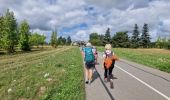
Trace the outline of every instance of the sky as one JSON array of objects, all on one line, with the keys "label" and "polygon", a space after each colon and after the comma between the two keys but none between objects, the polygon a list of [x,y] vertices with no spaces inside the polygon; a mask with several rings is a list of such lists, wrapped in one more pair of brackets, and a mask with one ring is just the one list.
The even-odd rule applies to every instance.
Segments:
[{"label": "sky", "polygon": [[47,36],[47,41],[49,41],[51,34],[51,30],[57,30],[59,36],[65,36],[63,37],[71,36],[72,40],[83,40],[87,41],[89,38],[89,34],[95,32],[99,34],[105,34],[107,28],[111,28],[111,35],[113,36],[116,32],[123,31],[128,31],[130,36],[134,28],[134,24],[138,24],[140,33],[142,29],[144,23],[147,23],[149,27],[149,30],[152,41],[156,40],[158,36],[165,37],[170,37],[170,0],[0,0],[0,14],[4,14],[8,8],[14,12],[16,18],[18,23],[25,19],[27,20],[30,26],[32,32],[38,32]]}]

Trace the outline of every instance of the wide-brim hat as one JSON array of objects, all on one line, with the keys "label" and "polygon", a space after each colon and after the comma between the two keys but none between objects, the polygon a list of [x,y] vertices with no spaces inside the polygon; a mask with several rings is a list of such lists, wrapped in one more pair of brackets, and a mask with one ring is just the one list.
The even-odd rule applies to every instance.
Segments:
[{"label": "wide-brim hat", "polygon": [[92,46],[91,43],[88,42],[86,45],[87,47],[91,47]]}]

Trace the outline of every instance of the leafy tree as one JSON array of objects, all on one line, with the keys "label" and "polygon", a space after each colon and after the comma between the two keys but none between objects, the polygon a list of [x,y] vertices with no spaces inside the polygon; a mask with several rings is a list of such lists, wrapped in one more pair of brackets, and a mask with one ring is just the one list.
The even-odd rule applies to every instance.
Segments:
[{"label": "leafy tree", "polygon": [[111,43],[111,37],[110,33],[110,29],[109,27],[106,31],[104,38],[104,43],[106,44],[107,43]]},{"label": "leafy tree", "polygon": [[90,41],[92,45],[100,45],[100,38],[98,34],[96,33],[91,33],[89,37],[90,38],[89,43]]},{"label": "leafy tree", "polygon": [[70,45],[72,41],[70,36],[68,36],[66,42],[67,45]]},{"label": "leafy tree", "polygon": [[62,45],[65,45],[66,43],[66,38],[62,37]]},{"label": "leafy tree", "polygon": [[112,41],[113,48],[114,47],[121,47],[128,48],[130,46],[129,39],[127,32],[118,32],[113,36]]},{"label": "leafy tree", "polygon": [[159,36],[156,42],[157,49],[158,48],[163,48],[163,45],[161,37]]},{"label": "leafy tree", "polygon": [[144,24],[141,37],[140,39],[141,41],[140,42],[142,43],[140,43],[142,47],[146,48],[149,47],[150,43],[150,37],[149,33],[148,24]]},{"label": "leafy tree", "polygon": [[0,48],[2,48],[2,40],[1,42],[2,36],[3,24],[3,16],[0,16]]},{"label": "leafy tree", "polygon": [[61,45],[65,45],[66,43],[66,39],[64,37],[60,36],[58,39],[58,44]]},{"label": "leafy tree", "polygon": [[37,48],[39,43],[38,40],[39,35],[36,31],[36,33],[32,33],[29,37],[29,44],[32,46],[37,46]]},{"label": "leafy tree", "polygon": [[140,39],[139,35],[140,35],[138,28],[138,25],[136,23],[132,34],[131,40],[131,44],[133,48],[138,48],[140,44],[139,45]]},{"label": "leafy tree", "polygon": [[26,20],[22,21],[22,22],[19,28],[19,44],[18,45],[21,50],[28,51],[30,50],[29,39],[29,33],[30,35],[29,29],[30,29],[28,24]]},{"label": "leafy tree", "polygon": [[36,33],[30,35],[29,40],[31,46],[35,46],[39,47],[37,46],[42,45],[42,47],[45,43],[45,41],[46,37],[44,35],[40,35],[40,34],[36,32]]},{"label": "leafy tree", "polygon": [[43,46],[46,42],[45,43],[46,36],[44,35],[40,35],[39,40],[39,44],[42,45],[42,48]]},{"label": "leafy tree", "polygon": [[163,48],[167,48],[168,46],[168,42],[167,38],[162,38],[162,40]]},{"label": "leafy tree", "polygon": [[62,37],[61,35],[58,39],[58,45],[63,45],[62,41]]},{"label": "leafy tree", "polygon": [[4,48],[8,52],[10,53],[15,51],[15,48],[14,48],[17,42],[17,25],[15,17],[13,12],[10,12],[9,9],[7,10],[2,22],[3,26],[2,26],[3,28],[1,34],[2,34],[1,36],[2,48]]},{"label": "leafy tree", "polygon": [[167,46],[169,50],[170,48],[170,37],[167,42]]},{"label": "leafy tree", "polygon": [[55,31],[53,31],[51,37],[51,42],[50,42],[52,47],[56,48],[57,46],[57,32]]},{"label": "leafy tree", "polygon": [[99,46],[104,46],[105,45],[104,42],[104,35],[100,34],[102,35],[99,35],[99,41],[100,39]]},{"label": "leafy tree", "polygon": [[170,49],[170,38],[162,38],[159,36],[156,42],[156,47],[159,48],[163,48]]},{"label": "leafy tree", "polygon": [[156,48],[156,42],[151,42],[150,44],[150,48]]}]

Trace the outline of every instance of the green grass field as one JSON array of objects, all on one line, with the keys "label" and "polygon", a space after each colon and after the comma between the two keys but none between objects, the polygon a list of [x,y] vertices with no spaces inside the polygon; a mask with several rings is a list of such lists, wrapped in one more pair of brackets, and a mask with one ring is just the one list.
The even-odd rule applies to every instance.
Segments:
[{"label": "green grass field", "polygon": [[[142,64],[158,69],[162,71],[164,71],[170,73],[170,50],[158,49],[136,49],[120,48],[114,48],[113,51],[121,58],[129,60]],[[102,47],[98,47],[99,52],[100,51],[102,51],[105,49]]]},{"label": "green grass field", "polygon": [[62,47],[64,48],[52,49],[46,50],[20,54],[14,55],[4,55],[0,57],[0,96],[1,100],[76,100],[85,100],[84,76],[82,64],[82,59],[79,48],[73,47]]}]

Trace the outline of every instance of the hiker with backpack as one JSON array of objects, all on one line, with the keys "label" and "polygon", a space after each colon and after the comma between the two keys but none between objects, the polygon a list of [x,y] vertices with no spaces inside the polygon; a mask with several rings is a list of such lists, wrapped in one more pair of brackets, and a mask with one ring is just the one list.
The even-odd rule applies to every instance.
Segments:
[{"label": "hiker with backpack", "polygon": [[[109,81],[112,82],[113,81],[113,77],[112,73],[114,66],[116,60],[118,60],[118,56],[117,58],[116,56],[112,50],[111,44],[106,44],[105,46],[105,50],[103,56],[103,67],[105,71],[104,72],[104,80],[105,82]],[[111,83],[111,88],[113,88],[113,85],[112,87],[113,83]]]},{"label": "hiker with backpack", "polygon": [[92,50],[92,46],[91,43],[87,43],[86,45],[87,46],[83,48],[83,52],[82,52],[84,59],[85,63],[85,67],[86,79],[85,78],[86,84],[90,83],[89,84],[92,82],[92,78],[93,70],[95,66],[95,58]]}]

